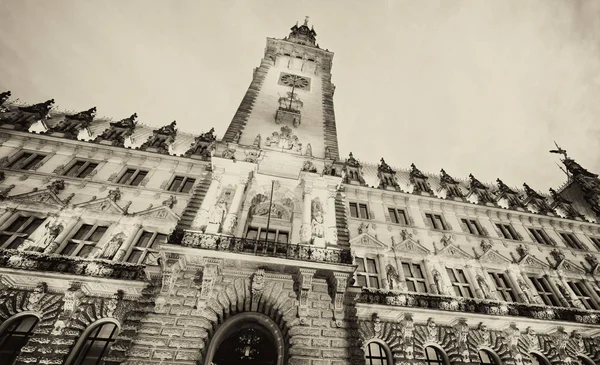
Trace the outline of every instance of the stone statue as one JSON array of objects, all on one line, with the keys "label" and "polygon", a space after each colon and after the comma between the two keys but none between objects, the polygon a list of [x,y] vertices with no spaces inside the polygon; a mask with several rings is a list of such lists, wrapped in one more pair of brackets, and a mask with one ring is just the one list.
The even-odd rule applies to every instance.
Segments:
[{"label": "stone statue", "polygon": [[323,214],[323,210],[322,205],[318,199],[312,201],[311,213],[312,213],[311,229],[312,235],[311,233],[312,238],[322,238],[324,235],[323,221],[324,223]]},{"label": "stone statue", "polygon": [[390,291],[391,290],[400,290],[400,284],[401,280],[395,268],[391,265],[387,265],[386,270],[386,275]]},{"label": "stone statue", "polygon": [[253,145],[260,148],[261,142],[261,136],[262,135],[258,134],[257,135],[255,138],[254,143]]},{"label": "stone statue", "polygon": [[302,170],[303,171],[314,173],[318,172],[317,171],[316,167],[314,165],[311,160],[306,160],[303,165]]},{"label": "stone statue", "polygon": [[311,157],[312,157],[312,147],[310,143],[308,143],[306,149],[305,155]]},{"label": "stone statue", "polygon": [[108,195],[109,200],[115,202],[121,199],[121,193],[119,188],[117,186],[117,188],[113,190],[109,190]]},{"label": "stone statue", "polygon": [[124,235],[121,233],[119,233],[114,236],[111,239],[103,253],[102,252],[101,258],[108,259],[112,259],[115,255],[123,243],[124,241]]},{"label": "stone statue", "polygon": [[212,224],[216,224],[221,225],[223,221],[224,216],[226,213],[226,206],[225,202],[221,200],[211,209],[211,212],[209,218],[209,223]]},{"label": "stone statue", "polygon": [[434,269],[432,273],[434,282],[434,288],[437,292],[437,294],[443,295],[447,294],[446,293],[444,289],[444,286],[442,278],[440,272]]},{"label": "stone statue", "polygon": [[18,251],[28,251],[28,250],[40,252],[47,252],[49,248],[52,248],[54,241],[63,229],[63,225],[57,222],[52,223],[48,222],[44,227],[46,231],[41,239],[36,242],[26,240],[25,243],[18,247]]},{"label": "stone statue", "polygon": [[477,282],[480,288],[485,299],[493,299],[493,296],[489,287],[485,280],[482,276],[477,276]]},{"label": "stone statue", "polygon": [[524,281],[519,279],[517,283],[519,287],[523,293],[523,297],[524,296],[527,303],[531,303],[531,304],[535,303],[535,301],[532,296],[532,294],[529,287],[526,285]]},{"label": "stone statue", "polygon": [[236,133],[233,138],[233,142],[235,143],[239,143],[239,141],[241,137],[241,131],[240,131],[236,132]]}]

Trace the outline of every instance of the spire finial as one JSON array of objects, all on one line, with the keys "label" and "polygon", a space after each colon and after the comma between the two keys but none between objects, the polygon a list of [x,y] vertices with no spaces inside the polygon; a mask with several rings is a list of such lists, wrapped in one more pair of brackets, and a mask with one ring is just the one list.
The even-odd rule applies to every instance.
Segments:
[{"label": "spire finial", "polygon": [[566,160],[567,158],[567,151],[564,149],[563,149],[554,141],[556,148],[555,150],[551,150],[548,152],[553,153],[554,153],[563,155]]},{"label": "spire finial", "polygon": [[309,16],[305,16],[304,25],[307,26],[308,26]]}]

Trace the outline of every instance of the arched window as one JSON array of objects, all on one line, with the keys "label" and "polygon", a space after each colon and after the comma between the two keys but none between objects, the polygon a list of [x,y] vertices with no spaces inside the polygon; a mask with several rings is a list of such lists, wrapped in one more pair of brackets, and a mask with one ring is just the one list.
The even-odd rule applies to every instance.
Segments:
[{"label": "arched window", "polygon": [[20,353],[21,349],[29,340],[32,337],[34,329],[39,321],[38,317],[34,315],[21,315],[8,320],[9,321],[0,335],[0,357],[3,361],[3,363],[12,364],[15,359]]},{"label": "arched window", "polygon": [[112,322],[103,322],[94,326],[88,333],[84,340],[78,344],[74,350],[77,350],[76,354],[68,364],[71,365],[95,365],[99,364],[103,357],[109,352],[110,346],[115,340],[118,330],[118,328],[116,324]]},{"label": "arched window", "polygon": [[386,349],[379,343],[374,341],[367,344],[365,351],[365,355],[366,365],[390,365],[388,358]]},{"label": "arched window", "polygon": [[550,365],[550,363],[543,357],[542,356],[535,353],[531,353],[530,355],[531,357],[532,365]]},{"label": "arched window", "polygon": [[482,365],[500,365],[500,362],[496,360],[496,356],[490,352],[482,349],[478,352],[480,363]]},{"label": "arched window", "polygon": [[594,363],[590,360],[584,357],[580,356],[578,358],[582,365],[594,365]]},{"label": "arched window", "polygon": [[446,365],[445,357],[443,353],[438,349],[437,348],[432,346],[425,347],[426,364],[431,365]]}]

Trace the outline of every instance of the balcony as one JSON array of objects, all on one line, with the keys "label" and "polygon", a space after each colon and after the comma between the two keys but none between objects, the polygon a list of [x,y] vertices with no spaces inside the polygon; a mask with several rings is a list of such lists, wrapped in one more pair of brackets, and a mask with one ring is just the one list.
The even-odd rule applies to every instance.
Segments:
[{"label": "balcony", "polygon": [[306,245],[283,243],[226,236],[207,234],[201,232],[185,231],[180,241],[182,246],[196,248],[258,256],[262,256],[314,262],[340,264],[352,264],[352,257],[349,249],[323,248]]},{"label": "balcony", "polygon": [[363,289],[357,299],[357,303],[384,305],[397,307],[418,308],[447,311],[503,316],[513,316],[544,320],[565,321],[589,324],[600,324],[600,311],[575,308],[545,306],[536,304],[512,303],[497,301],[426,294],[422,293],[412,293],[372,289]]}]

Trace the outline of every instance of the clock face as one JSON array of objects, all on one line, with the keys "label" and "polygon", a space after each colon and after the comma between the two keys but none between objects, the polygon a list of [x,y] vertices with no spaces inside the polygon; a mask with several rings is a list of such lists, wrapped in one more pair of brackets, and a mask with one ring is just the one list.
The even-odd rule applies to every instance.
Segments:
[{"label": "clock face", "polygon": [[306,77],[285,73],[282,73],[279,80],[279,84],[284,85],[290,87],[294,87],[295,89],[306,90],[310,90],[310,79]]}]

